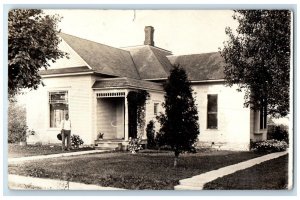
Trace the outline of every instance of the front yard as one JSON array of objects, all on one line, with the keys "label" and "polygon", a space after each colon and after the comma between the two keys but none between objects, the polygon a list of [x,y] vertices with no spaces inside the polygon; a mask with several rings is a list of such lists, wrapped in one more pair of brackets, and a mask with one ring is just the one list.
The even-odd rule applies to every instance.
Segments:
[{"label": "front yard", "polygon": [[157,190],[166,189],[173,189],[175,185],[178,185],[180,179],[188,178],[202,173],[254,158],[263,155],[250,152],[211,151],[205,152],[201,152],[193,154],[181,154],[177,169],[173,167],[173,161],[174,157],[172,152],[162,151],[151,151],[145,150],[136,154],[131,154],[127,152],[120,152],[100,154],[94,154],[41,160],[32,162],[32,161],[17,165],[9,165],[9,173],[27,176],[40,177],[65,180],[90,184],[97,184],[102,186],[106,186],[130,189],[153,189]]},{"label": "front yard", "polygon": [[[9,144],[8,147],[8,156],[9,158],[24,157],[28,156],[45,155],[62,153],[61,145],[31,145],[21,146],[17,144]],[[71,151],[65,151],[64,153],[70,152],[81,151],[89,150],[93,150],[95,148],[88,147],[84,147],[84,148],[69,150]]]}]

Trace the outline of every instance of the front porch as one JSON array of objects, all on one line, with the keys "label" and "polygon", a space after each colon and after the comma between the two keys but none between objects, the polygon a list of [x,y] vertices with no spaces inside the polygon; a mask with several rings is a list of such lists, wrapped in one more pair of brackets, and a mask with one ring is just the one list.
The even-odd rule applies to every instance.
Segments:
[{"label": "front porch", "polygon": [[[95,123],[93,124],[94,128],[94,143],[97,148],[107,148],[111,147],[114,149],[127,149],[129,137],[134,138],[140,137],[145,140],[142,142],[146,145],[146,140],[145,131],[141,132],[137,130],[137,121],[134,109],[129,108],[127,98],[128,94],[132,91],[138,91],[140,90],[162,92],[163,88],[161,84],[152,82],[128,78],[105,78],[96,80],[92,87],[93,88],[96,100],[95,105]],[[104,134],[102,138],[97,137],[99,133]]]},{"label": "front porch", "polygon": [[[126,116],[127,110],[126,96],[127,90],[100,90],[96,92],[97,103],[96,110],[96,126],[97,136],[94,142],[96,149],[116,149],[121,150],[123,146],[127,143],[129,137],[128,132],[126,127],[128,123],[127,114]],[[99,136],[100,133],[104,135],[101,139]]]},{"label": "front porch", "polygon": [[[105,135],[103,135],[103,139],[118,140],[128,140],[128,138],[125,134],[125,117],[126,119],[125,112],[125,97],[120,96],[112,97],[104,96],[100,96],[98,92],[97,97],[97,134],[101,133]],[[104,93],[107,95],[111,95],[115,94],[111,92],[109,93]]]},{"label": "front porch", "polygon": [[[97,149],[124,150],[126,150],[128,146],[128,142],[129,138],[137,138],[136,128],[135,130],[129,127],[128,105],[126,96],[130,90],[124,89],[112,89],[110,90],[102,90],[96,91],[97,103],[96,113],[97,119],[97,125],[96,123],[97,130],[97,136],[94,141],[95,147]],[[100,139],[98,135],[100,132],[104,135]]]}]

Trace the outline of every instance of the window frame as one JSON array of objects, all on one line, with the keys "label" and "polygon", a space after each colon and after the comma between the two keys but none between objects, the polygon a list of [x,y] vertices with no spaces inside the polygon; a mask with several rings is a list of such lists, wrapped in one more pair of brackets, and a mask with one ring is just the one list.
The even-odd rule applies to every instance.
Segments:
[{"label": "window frame", "polygon": [[[207,129],[214,130],[218,129],[218,94],[207,94],[207,121],[206,125]],[[216,98],[216,111],[209,111],[209,97],[211,96],[215,96]],[[212,126],[208,123],[210,123],[209,120],[209,115],[215,115],[216,117],[216,126]]]},{"label": "window frame", "polygon": [[[57,104],[58,103],[62,103],[67,105],[67,110],[69,114],[70,112],[69,95],[69,90],[67,89],[59,89],[55,90],[50,90],[49,89],[47,98],[48,102],[48,107],[47,105],[48,109],[48,117],[47,115],[48,120],[47,125],[48,123],[48,128],[53,130],[54,129],[60,129],[60,127],[59,126],[53,127],[51,125],[51,100],[52,102],[51,98],[51,94],[56,93],[65,93],[66,95],[66,102],[61,101],[63,100],[58,100]],[[65,117],[66,116],[63,116],[63,120]]]},{"label": "window frame", "polygon": [[153,106],[153,110],[154,116],[157,116],[158,115],[158,111],[159,103],[158,102],[154,102]]},{"label": "window frame", "polygon": [[259,113],[260,111],[259,118],[259,124],[260,130],[268,129],[267,128],[267,106],[261,106],[260,110]]}]

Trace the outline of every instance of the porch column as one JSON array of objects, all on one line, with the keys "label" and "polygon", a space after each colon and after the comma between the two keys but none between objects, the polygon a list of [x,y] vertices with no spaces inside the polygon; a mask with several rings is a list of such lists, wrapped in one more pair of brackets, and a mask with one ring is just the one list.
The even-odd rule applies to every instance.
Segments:
[{"label": "porch column", "polygon": [[124,140],[127,141],[128,141],[129,137],[128,128],[128,103],[126,97],[124,97],[124,116],[125,114],[124,119]]}]

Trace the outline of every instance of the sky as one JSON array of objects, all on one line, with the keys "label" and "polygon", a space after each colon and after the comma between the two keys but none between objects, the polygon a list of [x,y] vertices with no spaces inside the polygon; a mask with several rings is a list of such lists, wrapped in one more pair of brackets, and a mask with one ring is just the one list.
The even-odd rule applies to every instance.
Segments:
[{"label": "sky", "polygon": [[134,10],[83,10],[68,9],[64,10],[44,10],[46,14],[59,14],[62,18],[58,28],[63,32],[69,34],[115,47],[125,47],[130,46],[143,45],[144,41],[144,26],[154,26],[154,38],[155,46],[172,51],[174,55],[193,54],[198,53],[217,52],[218,48],[223,46],[223,42],[228,39],[225,33],[225,27],[229,26],[235,29],[238,23],[232,19],[233,11],[229,10]]}]

